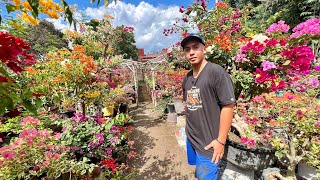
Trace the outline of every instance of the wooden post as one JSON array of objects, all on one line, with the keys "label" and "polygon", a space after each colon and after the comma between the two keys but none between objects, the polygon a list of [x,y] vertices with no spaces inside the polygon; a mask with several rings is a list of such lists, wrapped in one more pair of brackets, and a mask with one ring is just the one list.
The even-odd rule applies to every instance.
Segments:
[{"label": "wooden post", "polygon": [[155,73],[154,72],[155,68],[153,67],[151,67],[152,75],[152,83],[153,87],[152,98],[155,108],[157,105],[155,93]]}]

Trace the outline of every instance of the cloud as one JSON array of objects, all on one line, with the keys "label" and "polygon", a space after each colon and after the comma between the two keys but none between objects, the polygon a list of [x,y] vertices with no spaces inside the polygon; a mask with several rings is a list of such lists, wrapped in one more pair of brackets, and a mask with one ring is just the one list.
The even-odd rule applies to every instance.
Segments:
[{"label": "cloud", "polygon": [[122,25],[133,26],[135,30],[136,47],[140,48],[144,48],[146,53],[156,52],[161,50],[179,41],[179,35],[177,34],[169,36],[163,36],[163,30],[172,26],[176,19],[181,17],[181,13],[179,13],[179,6],[163,6],[155,7],[148,3],[143,1],[136,6],[132,4],[119,1],[120,2],[110,4],[108,7],[92,8],[87,8],[84,13],[91,18],[96,19],[102,19],[106,12],[116,18],[112,22],[114,26]]},{"label": "cloud", "polygon": [[71,29],[70,28],[69,24],[65,22],[63,18],[55,19],[50,18],[46,18],[46,20],[54,24],[55,28],[60,30],[63,31],[67,29]]},{"label": "cloud", "polygon": [[[136,5],[119,1],[115,4],[114,2],[107,7],[102,6],[95,8],[90,7],[86,8],[83,12],[87,17],[86,19],[103,19],[105,14],[109,14],[116,18],[111,22],[115,26],[122,25],[129,26],[133,26],[135,30],[134,32],[135,34],[136,46],[139,48],[144,48],[146,53],[158,52],[167,47],[179,41],[180,35],[176,34],[171,35],[167,36],[163,35],[163,30],[172,27],[172,25],[176,20],[176,19],[181,17],[183,15],[179,11],[179,6],[160,6],[156,7],[148,3],[143,1]],[[62,18],[57,20],[51,20],[55,25],[59,29],[65,29],[70,27],[62,22]],[[80,17],[80,13],[76,13],[76,17]]]}]

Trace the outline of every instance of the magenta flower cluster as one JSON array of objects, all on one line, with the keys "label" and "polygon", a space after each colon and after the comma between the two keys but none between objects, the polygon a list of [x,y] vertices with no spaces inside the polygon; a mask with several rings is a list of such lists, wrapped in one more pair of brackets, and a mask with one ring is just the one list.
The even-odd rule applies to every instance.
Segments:
[{"label": "magenta flower cluster", "polygon": [[291,38],[296,38],[302,35],[320,35],[320,18],[312,18],[296,26],[293,30],[294,33],[289,37]]},{"label": "magenta flower cluster", "polygon": [[312,50],[309,46],[298,46],[290,49],[284,50],[281,54],[282,57],[286,59],[289,59],[290,61],[289,66],[290,64],[291,69],[298,73],[298,72],[305,71],[309,70],[310,68],[311,63],[314,59],[315,58]]}]

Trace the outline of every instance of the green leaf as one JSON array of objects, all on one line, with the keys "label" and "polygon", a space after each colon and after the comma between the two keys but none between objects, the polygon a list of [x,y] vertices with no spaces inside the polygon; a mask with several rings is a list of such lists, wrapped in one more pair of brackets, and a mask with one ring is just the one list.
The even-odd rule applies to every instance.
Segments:
[{"label": "green leaf", "polygon": [[283,65],[285,65],[285,66],[290,64],[291,61],[290,60],[286,60]]},{"label": "green leaf", "polygon": [[23,99],[23,102],[22,102],[25,108],[29,111],[35,114],[37,114],[37,110],[35,106],[31,104],[31,102],[25,99]]},{"label": "green leaf", "polygon": [[39,109],[42,105],[42,100],[39,98],[38,97],[35,101],[37,109],[38,107]]},{"label": "green leaf", "polygon": [[70,25],[72,24],[73,20],[73,15],[68,4],[63,0],[61,0],[61,3],[63,6],[64,11]]},{"label": "green leaf", "polygon": [[[107,6],[109,5],[110,1],[111,0],[104,0],[104,5]],[[100,1],[101,0],[99,0],[99,1]]]},{"label": "green leaf", "polygon": [[284,156],[283,152],[279,151],[276,151],[275,154],[278,158],[280,158]]},{"label": "green leaf", "polygon": [[30,5],[33,11],[32,12],[32,16],[33,14],[34,18],[37,18],[39,14],[38,7],[39,9],[39,1],[37,0],[28,0],[28,2]]},{"label": "green leaf", "polygon": [[4,96],[1,98],[0,109],[0,114],[3,114],[4,113],[6,109],[13,109],[13,100],[8,96]]},{"label": "green leaf", "polygon": [[2,67],[0,67],[0,73],[7,77],[9,77],[9,75],[6,70]]},{"label": "green leaf", "polygon": [[17,10],[16,6],[15,6],[11,4],[7,4],[6,7],[8,14],[12,12]]}]

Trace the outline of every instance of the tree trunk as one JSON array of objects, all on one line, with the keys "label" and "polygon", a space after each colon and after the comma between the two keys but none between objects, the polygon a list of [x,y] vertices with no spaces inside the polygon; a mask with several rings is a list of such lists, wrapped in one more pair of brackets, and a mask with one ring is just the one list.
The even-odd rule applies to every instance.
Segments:
[{"label": "tree trunk", "polygon": [[293,141],[292,139],[289,143],[290,155],[288,155],[289,163],[289,164],[287,172],[287,178],[294,179],[295,179],[295,167],[296,167],[298,163],[297,159],[295,146],[293,142]]}]

